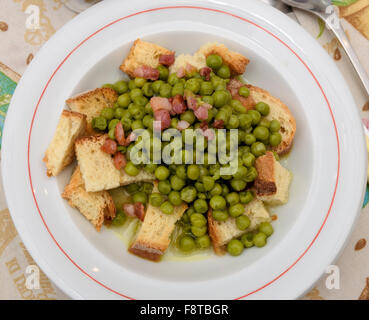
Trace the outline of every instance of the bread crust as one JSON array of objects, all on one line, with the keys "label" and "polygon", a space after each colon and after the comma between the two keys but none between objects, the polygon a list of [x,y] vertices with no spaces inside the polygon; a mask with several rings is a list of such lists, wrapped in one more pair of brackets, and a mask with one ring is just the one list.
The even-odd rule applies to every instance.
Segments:
[{"label": "bread crust", "polygon": [[280,132],[282,136],[282,141],[278,146],[274,147],[270,147],[270,150],[275,151],[279,155],[283,155],[287,154],[290,150],[292,146],[296,130],[296,123],[295,119],[287,106],[279,99],[274,97],[267,91],[261,88],[251,85],[247,85],[250,91],[250,95],[254,98],[255,103],[261,102],[265,102],[269,104],[270,108],[270,114],[266,117],[268,120],[272,120],[277,117],[281,125],[281,129]]},{"label": "bread crust", "polygon": [[255,162],[255,167],[258,173],[258,175],[254,183],[254,187],[255,191],[259,196],[268,195],[272,195],[276,193],[277,189],[275,178],[275,172],[274,174],[275,168],[274,163],[276,161],[272,152],[268,152],[262,156],[257,158]]},{"label": "bread crust", "polygon": [[220,245],[220,241],[215,221],[212,215],[212,211],[211,207],[208,211],[207,215],[208,221],[208,227],[209,235],[211,239],[214,252],[218,255],[224,255],[226,252],[225,246]]}]

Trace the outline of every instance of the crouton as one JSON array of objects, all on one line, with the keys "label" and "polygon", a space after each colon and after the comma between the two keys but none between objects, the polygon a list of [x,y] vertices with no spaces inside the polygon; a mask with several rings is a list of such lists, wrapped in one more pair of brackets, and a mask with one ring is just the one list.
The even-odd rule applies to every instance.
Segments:
[{"label": "crouton", "polygon": [[246,57],[239,53],[230,50],[223,44],[212,42],[213,43],[208,43],[204,45],[199,49],[197,53],[201,53],[206,57],[212,54],[216,54],[222,57],[224,64],[228,65],[231,71],[232,75],[240,75],[244,73],[247,65],[250,61]]},{"label": "crouton", "polygon": [[124,169],[118,170],[114,165],[112,157],[100,149],[108,137],[105,133],[104,135],[87,136],[77,140],[75,144],[76,154],[82,175],[86,190],[86,191],[93,192],[112,189],[124,185],[141,182],[149,182],[155,179],[154,175],[142,170],[140,172],[137,176],[130,176],[124,172]]},{"label": "crouton", "polygon": [[106,107],[113,107],[118,98],[117,94],[114,89],[108,88],[97,88],[97,89],[87,92],[78,95],[67,100],[66,101],[67,106],[72,110],[86,115],[87,119],[87,132],[91,134],[95,132],[92,128],[92,120],[100,115],[102,109]]},{"label": "crouton", "polygon": [[77,208],[93,225],[98,232],[99,232],[104,221],[110,221],[114,219],[116,213],[116,209],[112,198],[107,191],[93,192],[86,192],[79,167],[77,167],[74,172],[69,183],[65,188],[62,197],[67,200],[69,205],[74,208]]},{"label": "crouton", "polygon": [[289,109],[282,101],[277,98],[273,97],[270,93],[263,89],[251,85],[247,85],[250,91],[250,95],[256,103],[261,102],[267,103],[270,107],[270,112],[265,118],[270,121],[274,119],[279,121],[281,126],[280,132],[282,137],[281,143],[277,146],[270,149],[274,151],[281,155],[288,153],[291,149],[296,130],[296,122]]},{"label": "crouton", "polygon": [[80,113],[64,110],[61,115],[54,136],[45,153],[43,160],[46,164],[48,176],[56,176],[68,165],[73,161],[75,155],[74,150],[74,143],[77,138],[84,134],[86,127],[86,116]]},{"label": "crouton", "polygon": [[[130,252],[141,257],[154,261],[159,261],[161,257],[169,246],[171,240],[171,236],[175,228],[176,222],[182,217],[188,206],[184,202],[181,205],[174,207],[174,211],[172,215],[164,214],[160,209],[149,204],[147,210],[144,220],[136,238],[129,249]],[[155,183],[154,192],[158,192],[157,185]]]},{"label": "crouton", "polygon": [[213,218],[212,214],[212,210],[209,210],[208,215],[208,223],[209,235],[212,241],[214,252],[218,255],[223,255],[226,251],[226,246],[231,239],[238,238],[248,232],[255,230],[262,222],[270,221],[270,216],[264,205],[262,201],[257,199],[255,199],[246,205],[245,206],[245,210],[243,214],[249,216],[251,224],[246,230],[242,230],[238,229],[235,218],[231,217],[224,221],[217,221]]},{"label": "crouton", "polygon": [[170,67],[170,71],[171,73],[175,73],[181,68],[186,68],[186,65],[189,64],[199,70],[204,67],[206,67],[206,59],[205,55],[201,52],[198,52],[193,55],[187,54],[180,54],[180,55],[176,57],[174,64]]},{"label": "crouton", "polygon": [[279,205],[287,203],[288,197],[289,186],[292,179],[292,174],[277,161],[274,156],[272,152],[267,152],[266,154],[256,159],[255,167],[258,172],[258,176],[254,183],[254,187],[257,198],[271,205]]},{"label": "crouton", "polygon": [[158,67],[159,63],[159,57],[162,55],[174,54],[175,53],[165,48],[149,42],[143,41],[141,39],[137,39],[133,44],[128,55],[125,59],[120,67],[121,70],[129,75],[129,76],[134,77],[134,70],[139,67],[145,65],[154,68]]}]

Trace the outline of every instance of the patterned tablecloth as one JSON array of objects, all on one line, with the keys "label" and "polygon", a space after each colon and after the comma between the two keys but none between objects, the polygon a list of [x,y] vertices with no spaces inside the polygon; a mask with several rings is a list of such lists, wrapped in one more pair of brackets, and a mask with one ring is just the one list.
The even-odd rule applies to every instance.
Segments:
[{"label": "patterned tablecloth", "polygon": [[[0,143],[3,126],[9,104],[17,82],[39,49],[50,37],[59,28],[75,16],[77,11],[86,7],[97,0],[0,0],[0,39],[1,43],[0,50]],[[26,249],[13,224],[5,201],[1,183],[0,185],[0,299],[69,299],[40,271],[40,288],[33,288],[29,286],[28,280],[33,271],[36,264]],[[369,237],[369,206],[365,208],[366,200],[355,229],[348,242],[346,247],[341,256],[336,262],[335,272],[339,271],[339,282],[332,285],[330,274],[333,269],[329,269],[326,274],[303,299],[369,299],[369,246],[366,241]],[[324,29],[324,25],[314,17],[300,11],[294,11],[295,16],[301,25],[316,38],[332,57],[347,81],[363,118],[368,118],[369,99],[361,85],[356,74],[341,47],[330,31]],[[363,64],[369,74],[369,0],[340,0],[335,3],[340,4],[339,11],[343,25]],[[33,28],[35,21],[30,18],[34,10],[37,5],[40,19],[40,28]]]}]

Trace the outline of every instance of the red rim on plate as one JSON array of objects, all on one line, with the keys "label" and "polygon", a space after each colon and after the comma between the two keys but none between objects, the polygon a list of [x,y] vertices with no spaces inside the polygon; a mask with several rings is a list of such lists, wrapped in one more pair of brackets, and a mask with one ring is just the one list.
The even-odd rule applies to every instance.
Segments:
[{"label": "red rim on plate", "polygon": [[194,9],[210,11],[225,14],[253,25],[267,33],[288,48],[298,59],[304,66],[313,78],[320,90],[328,106],[334,127],[337,143],[338,160],[337,173],[334,191],[328,211],[326,214],[323,222],[313,239],[304,251],[295,261],[276,277],[262,286],[235,299],[241,299],[251,295],[261,290],[276,281],[284,275],[298,263],[313,245],[321,232],[330,214],[335,199],[338,183],[340,171],[340,149],[338,133],[336,123],[330,104],[324,91],[321,85],[312,71],[297,53],[287,44],[277,36],[270,31],[254,22],[247,19],[226,11],[211,8],[194,6],[167,6],[165,7],[161,7],[149,9],[131,14],[118,19],[104,26],[86,38],[75,47],[65,58],[59,65],[47,82],[37,103],[32,119],[28,137],[28,142],[27,161],[30,185],[31,191],[38,211],[43,223],[49,234],[57,246],[62,252],[81,272],[101,286],[110,291],[122,297],[133,300],[135,299],[117,291],[105,285],[93,277],[79,266],[58,243],[49,228],[45,220],[39,207],[33,187],[31,170],[30,165],[30,149],[32,130],[37,111],[43,97],[50,83],[58,71],[74,52],[80,48],[83,44],[100,32],[121,21],[142,14],[161,10],[178,9]]}]

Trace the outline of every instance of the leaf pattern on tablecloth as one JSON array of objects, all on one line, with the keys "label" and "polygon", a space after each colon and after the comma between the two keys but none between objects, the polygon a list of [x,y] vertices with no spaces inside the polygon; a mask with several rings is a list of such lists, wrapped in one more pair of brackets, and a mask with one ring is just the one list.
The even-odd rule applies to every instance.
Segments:
[{"label": "leaf pattern on tablecloth", "polygon": [[9,213],[8,209],[0,211],[0,256],[1,256],[3,252],[10,242],[14,239],[17,234],[17,233]]},{"label": "leaf pattern on tablecloth", "polygon": [[357,299],[360,300],[369,300],[369,278],[366,278],[366,281],[365,286],[359,298]]},{"label": "leaf pattern on tablecloth", "polygon": [[306,294],[306,297],[311,300],[324,300],[324,299],[321,295],[320,297],[320,292],[316,287],[314,288],[310,291],[310,292]]}]

